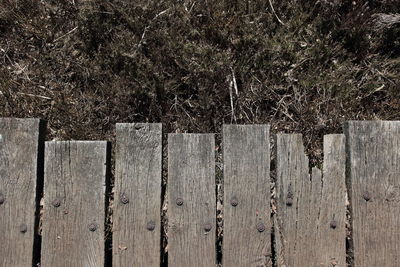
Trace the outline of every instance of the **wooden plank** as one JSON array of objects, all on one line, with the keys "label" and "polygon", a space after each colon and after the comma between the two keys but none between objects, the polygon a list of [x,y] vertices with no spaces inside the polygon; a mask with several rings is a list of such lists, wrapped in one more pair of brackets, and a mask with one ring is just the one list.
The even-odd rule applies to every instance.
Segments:
[{"label": "wooden plank", "polygon": [[274,218],[277,266],[287,267],[296,266],[346,266],[346,250],[345,246],[346,236],[345,219],[346,211],[345,178],[345,141],[343,135],[330,135],[324,137],[324,162],[323,173],[315,166],[309,175],[309,160],[305,154],[301,134],[278,134],[277,139],[277,179],[276,183],[277,203],[277,211]]},{"label": "wooden plank", "polygon": [[1,238],[0,247],[0,266],[32,266],[35,229],[36,191],[37,181],[39,153],[39,137],[40,119],[14,119],[4,118],[0,120],[0,234]]},{"label": "wooden plank", "polygon": [[366,122],[352,121],[344,125],[347,139],[350,195],[352,211],[352,230],[354,250],[354,266],[370,267],[375,266],[400,266],[400,192],[400,121],[376,121]]},{"label": "wooden plank", "polygon": [[215,266],[216,262],[216,250],[215,246],[216,238],[216,211],[215,178],[215,143],[213,134],[168,134],[168,141],[168,226],[168,265],[173,267],[178,266]]},{"label": "wooden plank", "polygon": [[113,266],[146,266],[150,267],[155,266],[160,267],[160,228],[161,220],[160,216],[161,206],[161,186],[162,164],[162,124],[138,124],[117,124],[116,137],[116,154],[115,193],[113,213]]},{"label": "wooden plank", "polygon": [[104,266],[104,247],[105,201],[105,191],[107,159],[107,142],[97,141],[68,141],[64,142],[46,142],[45,153],[45,171],[42,232],[42,259],[41,266],[45,267],[62,266]]},{"label": "wooden plank", "polygon": [[322,183],[322,193],[319,199],[313,204],[314,208],[318,210],[319,214],[318,223],[318,242],[315,244],[316,248],[316,259],[318,266],[346,266],[346,193],[347,195],[345,182],[346,174],[346,157],[345,136],[341,134],[324,135],[324,157]]},{"label": "wooden plank", "polygon": [[223,262],[224,266],[272,266],[271,255],[271,231],[270,208],[270,157],[269,134],[269,125],[224,125],[223,130],[224,165],[224,223],[223,246]]}]

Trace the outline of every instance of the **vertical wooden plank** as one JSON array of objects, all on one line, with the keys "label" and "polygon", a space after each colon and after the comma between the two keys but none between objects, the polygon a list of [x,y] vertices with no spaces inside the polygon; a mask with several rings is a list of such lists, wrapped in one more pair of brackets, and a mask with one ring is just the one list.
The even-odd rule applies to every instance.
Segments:
[{"label": "vertical wooden plank", "polygon": [[346,124],[345,129],[347,139],[349,183],[351,193],[352,221],[352,228],[354,251],[354,266],[370,267],[375,266],[400,266],[400,183],[400,121],[374,121],[369,122],[351,121]]},{"label": "vertical wooden plank", "polygon": [[35,198],[36,193],[38,166],[39,136],[40,119],[18,119],[4,118],[0,120],[0,235],[1,239],[0,246],[0,266],[32,266],[33,254],[36,201]]},{"label": "vertical wooden plank", "polygon": [[115,193],[113,213],[113,266],[146,266],[151,267],[160,266],[160,232],[161,190],[162,160],[162,124],[138,124],[117,124],[116,137],[116,161],[115,184]]},{"label": "vertical wooden plank", "polygon": [[168,141],[168,215],[168,265],[173,267],[190,266],[215,266],[216,262],[216,251],[215,247],[216,237],[216,212],[215,179],[215,143],[213,134],[168,134]]},{"label": "vertical wooden plank", "polygon": [[274,219],[277,260],[277,266],[346,266],[345,257],[346,253],[345,246],[346,236],[345,219],[346,209],[345,180],[345,143],[343,135],[330,135],[324,137],[324,161],[323,174],[319,169],[314,167],[309,175],[309,160],[305,154],[301,134],[278,134],[277,139],[277,179],[276,183],[277,203],[277,212]]},{"label": "vertical wooden plank", "polygon": [[104,266],[104,245],[105,201],[106,166],[107,142],[97,141],[67,141],[65,142],[46,142],[45,153],[45,172],[42,231],[42,259],[41,266],[45,267],[62,266]]},{"label": "vertical wooden plank", "polygon": [[270,209],[270,157],[269,134],[269,125],[224,125],[223,130],[224,165],[224,224],[223,247],[223,262],[224,266],[272,266],[271,255],[271,232]]},{"label": "vertical wooden plank", "polygon": [[324,135],[324,157],[322,183],[322,193],[319,199],[314,203],[313,208],[317,210],[319,215],[318,220],[318,239],[316,243],[316,259],[318,266],[346,266],[346,193],[347,195],[345,182],[346,174],[346,157],[345,136],[341,134]]}]

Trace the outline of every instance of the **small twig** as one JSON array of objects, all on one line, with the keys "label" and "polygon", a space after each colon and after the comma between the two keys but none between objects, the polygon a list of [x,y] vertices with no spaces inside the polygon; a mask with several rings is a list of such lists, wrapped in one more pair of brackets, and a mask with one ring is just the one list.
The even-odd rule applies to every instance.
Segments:
[{"label": "small twig", "polygon": [[55,39],[53,42],[56,42],[61,39],[75,31],[78,27],[75,27],[75,28],[71,30],[65,34]]},{"label": "small twig", "polygon": [[233,84],[235,91],[236,95],[238,95],[238,89],[236,80],[233,68],[231,66],[232,78]]},{"label": "small twig", "polygon": [[136,47],[136,49],[133,55],[133,57],[135,57],[137,52],[141,46],[145,38],[145,36],[147,32],[152,25],[153,22],[160,16],[166,13],[171,9],[169,8],[163,11],[162,11],[155,16],[145,28],[142,34],[141,38]]},{"label": "small twig", "polygon": [[232,91],[234,84],[233,86],[233,81],[231,80],[229,87],[230,96],[231,112],[231,124],[234,120],[236,123],[236,118],[234,110],[233,95],[233,89]]},{"label": "small twig", "polygon": [[271,0],[269,0],[269,4],[272,12],[280,24],[285,25],[285,24],[277,15],[272,4]]},{"label": "small twig", "polygon": [[51,98],[49,97],[38,95],[31,94],[27,93],[17,92],[17,94],[24,95],[32,97],[36,97],[48,100],[51,100]]}]

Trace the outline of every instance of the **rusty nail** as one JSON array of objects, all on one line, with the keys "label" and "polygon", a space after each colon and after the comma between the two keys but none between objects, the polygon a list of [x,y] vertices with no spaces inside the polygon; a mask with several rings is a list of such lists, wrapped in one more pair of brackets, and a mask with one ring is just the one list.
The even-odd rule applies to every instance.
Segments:
[{"label": "rusty nail", "polygon": [[238,199],[235,197],[233,197],[230,202],[230,204],[234,207],[236,207],[239,203],[238,204]]},{"label": "rusty nail", "polygon": [[265,230],[265,225],[262,223],[258,223],[256,227],[259,232],[264,232]]},{"label": "rusty nail", "polygon": [[334,220],[333,219],[330,223],[330,227],[333,229],[336,229],[337,225],[337,222]]},{"label": "rusty nail", "polygon": [[56,198],[58,199],[56,199],[52,201],[52,205],[57,208],[58,207],[60,207],[61,203],[60,199]]},{"label": "rusty nail", "polygon": [[125,193],[123,193],[120,198],[121,203],[125,204],[129,203],[129,199]]},{"label": "rusty nail", "polygon": [[178,206],[182,206],[184,202],[182,198],[178,198],[176,199],[176,203]]},{"label": "rusty nail", "polygon": [[4,203],[5,201],[5,197],[1,192],[0,194],[0,205]]},{"label": "rusty nail", "polygon": [[155,221],[151,220],[147,223],[147,230],[152,231],[155,229],[155,225],[156,225]]},{"label": "rusty nail", "polygon": [[92,232],[96,231],[97,229],[97,225],[95,223],[91,223],[90,225],[89,223],[88,229]]},{"label": "rusty nail", "polygon": [[212,225],[209,223],[205,223],[204,225],[204,229],[206,232],[210,232],[212,228]]},{"label": "rusty nail", "polygon": [[371,200],[371,197],[369,192],[367,191],[365,191],[363,195],[364,200],[367,201],[367,202]]},{"label": "rusty nail", "polygon": [[23,223],[23,225],[22,223],[19,227],[19,231],[22,233],[26,233],[27,231],[27,225]]}]

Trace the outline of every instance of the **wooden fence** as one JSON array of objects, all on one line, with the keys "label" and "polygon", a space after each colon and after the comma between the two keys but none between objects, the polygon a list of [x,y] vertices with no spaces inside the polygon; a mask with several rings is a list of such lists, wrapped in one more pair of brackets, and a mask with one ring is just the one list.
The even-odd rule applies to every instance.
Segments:
[{"label": "wooden fence", "polygon": [[[215,142],[213,134],[168,134],[167,187],[163,187],[163,148],[161,124],[116,124],[115,173],[111,175],[111,155],[109,143],[102,141],[56,141],[44,142],[44,127],[39,119],[0,119],[0,266],[40,266],[44,267],[83,266],[217,266],[275,266],[279,267],[310,266],[400,266],[400,122],[377,121],[369,122],[354,121],[346,123],[343,134],[327,135],[324,139],[324,162],[320,169],[310,168],[300,134],[278,134],[274,142],[276,157],[271,165],[269,125],[224,125],[223,130],[223,178],[216,179]],[[270,179],[271,166],[276,174],[276,179]]]}]

